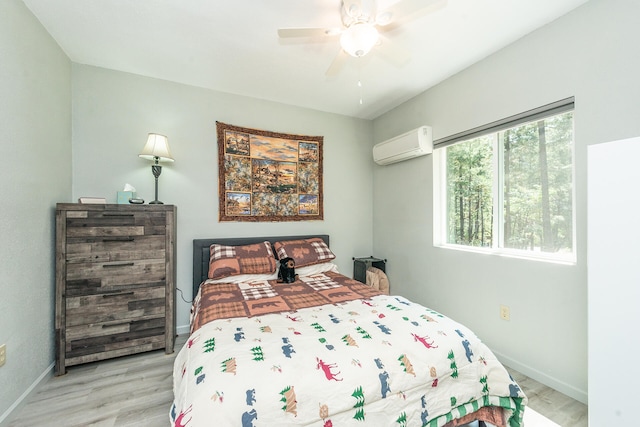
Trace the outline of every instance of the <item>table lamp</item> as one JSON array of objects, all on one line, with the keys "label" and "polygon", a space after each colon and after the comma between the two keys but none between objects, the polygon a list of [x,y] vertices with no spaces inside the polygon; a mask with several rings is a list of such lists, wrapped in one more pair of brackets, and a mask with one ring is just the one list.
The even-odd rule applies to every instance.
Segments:
[{"label": "table lamp", "polygon": [[153,161],[152,172],[155,178],[155,199],[148,204],[162,204],[164,203],[158,200],[158,178],[161,174],[162,168],[159,164],[159,162],[173,162],[174,160],[170,152],[167,137],[163,135],[149,132],[147,141],[142,151],[139,155],[139,157]]}]

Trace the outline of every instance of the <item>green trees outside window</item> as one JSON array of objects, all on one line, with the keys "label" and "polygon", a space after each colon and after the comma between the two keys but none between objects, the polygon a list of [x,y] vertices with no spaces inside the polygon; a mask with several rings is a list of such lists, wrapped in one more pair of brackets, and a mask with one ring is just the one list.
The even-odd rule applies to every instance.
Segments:
[{"label": "green trees outside window", "polygon": [[566,254],[573,254],[573,112],[571,111],[457,143],[445,148],[446,233],[446,243],[485,248],[503,248],[521,251]]}]

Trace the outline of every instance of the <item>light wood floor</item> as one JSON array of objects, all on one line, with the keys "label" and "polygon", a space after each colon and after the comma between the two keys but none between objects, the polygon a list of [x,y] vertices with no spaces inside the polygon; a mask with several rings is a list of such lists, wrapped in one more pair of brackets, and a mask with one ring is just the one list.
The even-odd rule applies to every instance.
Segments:
[{"label": "light wood floor", "polygon": [[588,427],[588,406],[538,382],[508,367],[506,368],[524,392],[528,398],[528,407],[541,414],[562,427]]},{"label": "light wood floor", "polygon": [[[68,373],[60,377],[51,377],[44,381],[15,412],[8,422],[2,423],[9,427],[25,427],[54,426],[58,427],[93,426],[101,427],[122,426],[169,426],[169,409],[173,400],[172,385],[172,367],[175,356],[186,340],[186,335],[179,335],[176,344],[176,353],[166,356],[162,350],[68,368]],[[530,407],[563,427],[587,427],[587,406],[543,385],[513,370],[508,369],[528,397]]]}]

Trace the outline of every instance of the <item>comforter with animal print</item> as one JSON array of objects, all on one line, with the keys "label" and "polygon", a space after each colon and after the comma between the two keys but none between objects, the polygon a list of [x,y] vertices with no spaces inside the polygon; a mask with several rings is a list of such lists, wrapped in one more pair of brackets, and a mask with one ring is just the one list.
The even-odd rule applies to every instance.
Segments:
[{"label": "comforter with animal print", "polygon": [[458,419],[482,419],[498,426],[520,427],[527,398],[494,355],[471,330],[437,312],[397,296],[380,296],[257,316],[213,320],[193,332],[177,356],[174,367],[174,402],[170,411],[170,420],[174,427],[226,426],[258,427],[265,426],[423,426],[436,427],[455,425]]}]

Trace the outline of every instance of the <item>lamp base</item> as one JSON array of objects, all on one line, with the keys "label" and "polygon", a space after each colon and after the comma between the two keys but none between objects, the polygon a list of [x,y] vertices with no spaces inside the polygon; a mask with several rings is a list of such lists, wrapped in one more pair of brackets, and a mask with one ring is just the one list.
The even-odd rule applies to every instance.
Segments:
[{"label": "lamp base", "polygon": [[159,201],[158,198],[158,179],[161,173],[162,169],[162,168],[158,163],[158,159],[156,156],[155,160],[156,164],[152,165],[152,172],[155,178],[155,198],[154,200],[149,202],[149,204],[163,204],[163,202]]}]

